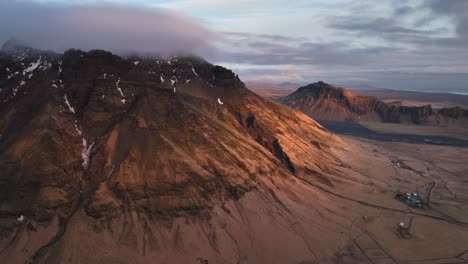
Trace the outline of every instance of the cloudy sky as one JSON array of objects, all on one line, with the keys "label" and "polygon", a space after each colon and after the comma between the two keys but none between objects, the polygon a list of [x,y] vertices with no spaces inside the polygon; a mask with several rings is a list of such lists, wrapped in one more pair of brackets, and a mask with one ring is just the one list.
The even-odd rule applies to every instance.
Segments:
[{"label": "cloudy sky", "polygon": [[382,0],[235,0],[107,0],[0,0],[0,42],[14,36],[37,47],[60,51],[72,47],[86,49],[101,48],[121,52],[131,51],[169,53],[194,53],[212,62],[232,69],[238,73],[243,80],[277,83],[290,82],[303,84],[320,80],[346,86],[371,86],[406,90],[437,91],[468,93],[468,0],[412,0],[404,1]]}]

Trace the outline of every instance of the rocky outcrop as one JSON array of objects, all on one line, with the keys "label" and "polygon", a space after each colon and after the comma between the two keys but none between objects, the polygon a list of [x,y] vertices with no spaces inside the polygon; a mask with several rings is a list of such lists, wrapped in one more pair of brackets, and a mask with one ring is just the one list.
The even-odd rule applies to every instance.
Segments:
[{"label": "rocky outcrop", "polygon": [[349,90],[332,86],[323,82],[318,82],[301,88],[295,92],[287,96],[280,99],[279,101],[284,104],[302,111],[312,117],[317,119],[351,121],[376,121],[392,123],[403,123],[423,125],[428,124],[441,124],[441,117],[433,111],[430,105],[415,107],[403,106],[398,103],[386,103],[372,96],[354,96]]}]

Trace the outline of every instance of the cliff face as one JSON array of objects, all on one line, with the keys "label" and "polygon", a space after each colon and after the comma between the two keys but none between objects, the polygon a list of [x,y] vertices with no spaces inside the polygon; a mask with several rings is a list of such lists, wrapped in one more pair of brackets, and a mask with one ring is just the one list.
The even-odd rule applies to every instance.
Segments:
[{"label": "cliff face", "polygon": [[468,110],[466,110],[460,107],[453,107],[451,108],[444,108],[439,110],[438,112],[441,116],[450,118],[457,119],[468,118]]},{"label": "cliff face", "polygon": [[[212,233],[221,230],[206,226],[214,210],[254,192],[279,206],[275,192],[279,190],[289,191],[275,186],[275,182],[295,182],[297,176],[313,179],[324,171],[332,172],[327,166],[337,159],[331,154],[330,147],[345,144],[318,124],[299,112],[266,100],[249,91],[231,71],[196,58],[121,58],[108,52],[71,50],[62,55],[42,52],[19,47],[11,53],[0,54],[0,186],[0,259],[23,263],[27,261],[53,263],[88,261],[87,263],[137,259],[141,262],[156,258],[163,262],[168,255],[184,263],[192,262],[200,248],[183,246],[180,237],[181,227],[188,242],[200,244],[206,254],[217,260],[224,258],[212,248],[215,242]],[[270,261],[270,255],[260,255],[246,248],[240,252],[260,261]],[[244,244],[264,249],[265,240]],[[94,254],[97,247],[114,255]],[[292,242],[286,239],[283,246],[295,250]],[[231,227],[221,226],[234,234],[238,225]],[[73,257],[77,249],[86,253]],[[320,181],[332,184],[322,175]],[[296,257],[282,254],[288,260]],[[280,257],[272,251],[272,259]]]},{"label": "cliff face", "polygon": [[349,91],[342,88],[338,88],[322,82],[318,82],[298,89],[297,91],[287,96],[280,99],[279,101],[284,104],[302,111],[312,117],[318,119],[356,121],[363,120],[396,123],[430,124],[438,121],[437,115],[433,112],[430,105],[419,107],[409,107],[396,104],[389,104],[371,96],[355,96]]},{"label": "cliff face", "polygon": [[437,112],[440,118],[440,123],[446,125],[456,125],[461,126],[468,127],[468,110],[466,110],[460,107],[452,107],[450,108],[443,108],[441,109]]}]

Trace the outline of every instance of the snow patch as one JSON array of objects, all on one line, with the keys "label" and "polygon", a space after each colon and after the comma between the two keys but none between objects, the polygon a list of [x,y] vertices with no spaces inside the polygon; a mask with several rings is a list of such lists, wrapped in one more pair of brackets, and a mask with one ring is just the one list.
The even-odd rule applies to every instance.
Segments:
[{"label": "snow patch", "polygon": [[125,98],[125,97],[122,90],[119,86],[120,81],[120,77],[119,76],[117,83],[116,82],[116,87],[120,93],[123,98],[121,101],[124,105],[126,101]]},{"label": "snow patch", "polygon": [[217,100],[220,105],[223,105],[224,104],[219,97]]},{"label": "snow patch", "polygon": [[192,67],[192,72],[197,76],[199,76],[196,72],[193,66]]},{"label": "snow patch", "polygon": [[74,108],[73,108],[68,100],[67,96],[68,95],[64,94],[64,98],[63,96],[66,106],[67,104],[68,109],[73,113],[75,113],[75,112]]},{"label": "snow patch", "polygon": [[22,215],[18,217],[17,220],[17,221],[22,222],[24,220],[24,216]]},{"label": "snow patch", "polygon": [[21,61],[25,59],[27,55],[27,52],[29,52],[29,48],[26,52],[24,52],[20,55],[17,54],[19,53],[18,50],[15,54],[15,58],[14,56],[15,61]]},{"label": "snow patch", "polygon": [[32,72],[33,71],[38,68],[38,67],[41,63],[41,61],[42,57],[40,57],[37,62],[33,63],[27,68],[24,70],[23,74],[26,73]]},{"label": "snow patch", "polygon": [[15,87],[14,89],[13,87],[13,96],[17,96],[16,95],[19,89],[19,87]]},{"label": "snow patch", "polygon": [[85,170],[87,170],[89,165],[90,160],[90,156],[91,150],[95,143],[94,141],[88,148],[86,139],[82,138],[82,144],[83,146],[82,151],[82,155],[83,163],[82,163],[84,171]]},{"label": "snow patch", "polygon": [[80,136],[82,135],[82,131],[79,129],[77,120],[75,120],[75,129]]},{"label": "snow patch", "polygon": [[161,75],[160,78],[161,82],[164,83],[165,81],[163,75]]},{"label": "snow patch", "polygon": [[173,92],[176,93],[176,88],[175,86]]},{"label": "snow patch", "polygon": [[109,173],[106,178],[107,181],[112,175],[115,167],[115,165],[114,164],[113,164],[111,169]]},{"label": "snow patch", "polygon": [[136,61],[135,60],[134,65],[138,65],[140,62],[141,61]]}]

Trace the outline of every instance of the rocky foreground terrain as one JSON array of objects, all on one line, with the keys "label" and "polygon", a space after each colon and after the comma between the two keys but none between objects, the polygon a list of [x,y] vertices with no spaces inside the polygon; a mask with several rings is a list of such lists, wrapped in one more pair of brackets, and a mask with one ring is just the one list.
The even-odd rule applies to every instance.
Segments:
[{"label": "rocky foreground terrain", "polygon": [[[438,196],[440,208],[426,210],[412,209],[393,198],[397,191],[416,191],[429,200],[443,183],[457,198],[466,199],[466,194],[457,177],[435,183],[430,176],[409,162],[380,150],[336,136],[302,113],[259,96],[248,90],[235,74],[224,68],[193,57],[120,57],[105,51],[89,51],[70,50],[62,54],[47,53],[24,47],[14,47],[0,53],[0,263],[332,263],[397,263],[401,260],[462,259],[468,237],[466,210],[442,211],[447,191]],[[401,241],[403,247],[393,247],[399,243],[395,233],[395,225],[410,218],[420,223],[416,240]],[[448,197],[448,204],[464,209],[464,202]],[[440,170],[428,164],[427,171],[435,172]],[[427,234],[426,225],[431,231],[436,227],[440,232]],[[413,251],[401,250],[413,246]]]},{"label": "rocky foreground terrain", "polygon": [[333,86],[323,82],[318,82],[300,88],[292,94],[279,99],[281,103],[302,111],[312,117],[318,119],[344,121],[373,121],[389,123],[415,124],[422,125],[460,125],[464,126],[468,125],[468,111],[459,107],[443,108],[438,111],[434,111],[430,105],[418,106],[405,106],[398,102],[384,102],[373,96],[356,96],[346,89]]}]

